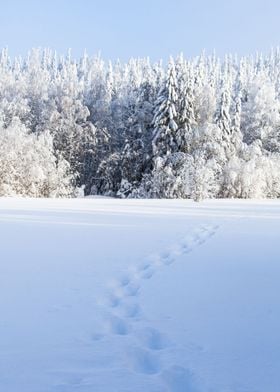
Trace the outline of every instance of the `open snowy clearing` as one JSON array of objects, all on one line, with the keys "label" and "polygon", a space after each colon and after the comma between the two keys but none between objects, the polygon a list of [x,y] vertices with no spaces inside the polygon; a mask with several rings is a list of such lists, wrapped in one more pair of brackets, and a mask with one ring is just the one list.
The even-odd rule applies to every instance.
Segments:
[{"label": "open snowy clearing", "polygon": [[60,200],[0,199],[1,264],[0,268],[0,390],[4,392],[126,392],[280,392],[280,282],[279,242],[280,238],[280,201],[211,201],[196,203],[190,201],[89,199]]}]

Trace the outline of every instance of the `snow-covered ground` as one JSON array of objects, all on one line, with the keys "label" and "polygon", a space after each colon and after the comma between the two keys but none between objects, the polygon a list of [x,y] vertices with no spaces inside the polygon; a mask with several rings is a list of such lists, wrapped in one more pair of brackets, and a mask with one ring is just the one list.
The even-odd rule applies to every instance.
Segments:
[{"label": "snow-covered ground", "polygon": [[280,201],[211,201],[196,203],[190,201],[89,199],[56,200],[0,199],[0,228],[1,250],[0,275],[0,392],[144,392],[280,392]]}]

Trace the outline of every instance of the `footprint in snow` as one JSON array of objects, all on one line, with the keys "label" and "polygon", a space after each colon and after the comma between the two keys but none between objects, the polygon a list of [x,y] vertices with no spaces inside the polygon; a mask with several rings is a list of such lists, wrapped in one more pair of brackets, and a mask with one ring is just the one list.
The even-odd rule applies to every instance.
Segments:
[{"label": "footprint in snow", "polygon": [[173,366],[168,369],[164,370],[161,375],[162,382],[167,386],[169,392],[200,392],[198,388],[196,380],[193,373],[189,369],[179,366]]},{"label": "footprint in snow", "polygon": [[117,298],[123,298],[129,296],[135,296],[137,295],[140,288],[140,286],[137,281],[138,280],[128,275],[125,275],[113,283],[113,286],[110,293],[111,295]]},{"label": "footprint in snow", "polygon": [[168,266],[174,263],[175,262],[175,258],[171,251],[167,251],[159,254],[159,259],[157,267],[159,268],[163,266]]},{"label": "footprint in snow", "polygon": [[131,276],[129,275],[125,275],[121,276],[118,282],[119,284],[119,286],[124,287],[130,284],[132,280]]},{"label": "footprint in snow", "polygon": [[140,273],[141,272],[148,270],[151,266],[152,265],[151,262],[148,261],[146,262],[141,263],[137,269]]},{"label": "footprint in snow", "polygon": [[127,354],[127,358],[129,362],[130,365],[135,372],[144,374],[151,375],[159,373],[159,372],[161,368],[159,360],[157,356],[144,349],[140,347],[133,347],[135,348],[130,348],[130,349]]},{"label": "footprint in snow", "polygon": [[107,307],[114,308],[118,307],[121,303],[121,297],[120,297],[113,293],[110,293],[107,297],[105,301],[105,303],[109,306]]},{"label": "footprint in snow", "polygon": [[151,278],[153,278],[151,277],[155,274],[155,270],[151,265],[149,268],[138,273],[137,272],[137,277],[140,279],[147,279],[147,280]]},{"label": "footprint in snow", "polygon": [[136,318],[141,314],[141,309],[139,304],[134,302],[129,302],[122,304],[118,309],[119,314],[124,317],[127,318],[135,319]]},{"label": "footprint in snow", "polygon": [[128,296],[133,297],[138,295],[140,289],[140,285],[136,283],[132,282],[127,285],[123,287],[123,290],[124,296]]},{"label": "footprint in snow", "polygon": [[170,346],[170,342],[169,341],[161,332],[154,328],[153,328],[148,327],[144,329],[137,332],[137,336],[139,340],[144,347],[155,351],[164,349]]},{"label": "footprint in snow", "polygon": [[127,322],[121,318],[114,315],[111,315],[108,320],[110,332],[117,335],[122,335],[124,336],[129,334],[130,328]]},{"label": "footprint in snow", "polygon": [[100,301],[100,304],[104,306],[112,309],[117,308],[123,305],[123,303],[131,297],[136,297],[139,293],[140,289],[140,285],[136,283],[131,283],[127,285],[122,287],[116,287],[110,291],[109,292],[105,297],[105,299]]}]

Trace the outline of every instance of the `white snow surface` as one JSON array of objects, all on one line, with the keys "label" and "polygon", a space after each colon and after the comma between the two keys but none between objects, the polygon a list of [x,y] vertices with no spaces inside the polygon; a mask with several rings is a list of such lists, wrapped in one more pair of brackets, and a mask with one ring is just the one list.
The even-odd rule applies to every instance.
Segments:
[{"label": "white snow surface", "polygon": [[183,200],[136,200],[88,199],[50,200],[1,198],[0,203],[0,227],[1,249],[0,278],[0,392],[144,392],[280,392],[280,250],[280,201],[256,201],[220,200],[197,203]]}]

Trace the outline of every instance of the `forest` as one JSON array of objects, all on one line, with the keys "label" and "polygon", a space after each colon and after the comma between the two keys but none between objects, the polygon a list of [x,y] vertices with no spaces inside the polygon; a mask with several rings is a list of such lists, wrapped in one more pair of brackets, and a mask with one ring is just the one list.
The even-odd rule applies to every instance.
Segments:
[{"label": "forest", "polygon": [[25,58],[11,58],[7,49],[3,49],[0,56],[0,196],[52,197],[75,197],[83,195],[103,195],[122,198],[185,198],[197,200],[209,198],[280,198],[280,49],[275,48],[268,55],[258,54],[240,58],[230,54],[221,59],[214,54],[208,55],[204,53],[197,57],[189,59],[180,54],[167,62],[152,62],[147,58],[132,58],[127,63],[104,61],[99,54],[92,58],[85,53],[80,59],[72,58],[70,50],[66,56],[60,56],[50,49],[32,49]]}]

